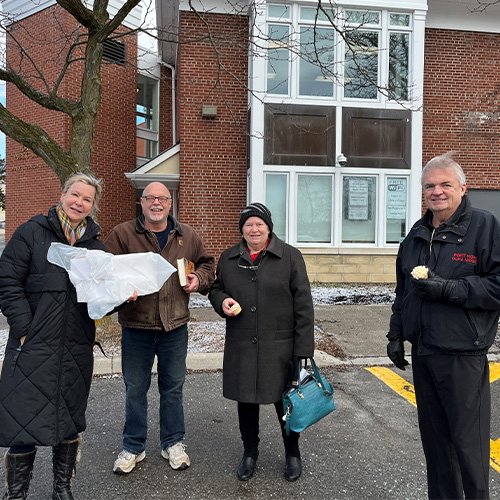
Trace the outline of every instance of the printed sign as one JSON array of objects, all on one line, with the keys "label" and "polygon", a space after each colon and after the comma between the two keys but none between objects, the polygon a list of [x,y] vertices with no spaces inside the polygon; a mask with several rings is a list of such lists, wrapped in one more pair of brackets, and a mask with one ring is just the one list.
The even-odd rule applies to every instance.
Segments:
[{"label": "printed sign", "polygon": [[369,190],[368,180],[360,178],[349,178],[348,205],[348,220],[368,220],[368,204],[369,198],[368,194]]},{"label": "printed sign", "polygon": [[406,219],[407,203],[407,178],[389,178],[387,181],[386,206],[386,217],[389,219]]}]

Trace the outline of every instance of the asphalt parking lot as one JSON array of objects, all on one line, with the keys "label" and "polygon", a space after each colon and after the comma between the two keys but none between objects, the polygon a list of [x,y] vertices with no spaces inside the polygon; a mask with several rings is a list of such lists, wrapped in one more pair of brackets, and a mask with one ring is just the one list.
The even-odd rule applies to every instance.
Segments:
[{"label": "asphalt parking lot", "polygon": [[[120,451],[124,399],[123,382],[120,376],[96,378],[93,383],[87,416],[88,428],[85,434],[82,458],[73,487],[75,498],[102,500],[141,500],[165,498],[209,500],[289,498],[334,499],[426,499],[424,459],[420,444],[415,407],[364,367],[341,367],[324,369],[334,383],[337,411],[303,433],[301,437],[301,448],[304,470],[302,478],[295,483],[287,483],[282,477],[284,456],[274,410],[271,406],[263,406],[261,414],[261,445],[256,475],[245,484],[237,480],[235,470],[241,454],[241,443],[238,435],[235,403],[221,397],[221,372],[189,373],[185,387],[186,445],[193,465],[185,471],[174,472],[160,455],[158,445],[158,399],[154,384],[150,393],[150,425],[146,459],[129,476],[116,476],[111,471],[115,455]],[[51,498],[50,449],[39,449],[29,499]],[[493,399],[492,438],[500,440],[500,380],[492,384]],[[500,471],[491,468],[491,498],[500,498]],[[389,370],[404,377],[407,387],[411,386],[411,370],[403,371]]]}]

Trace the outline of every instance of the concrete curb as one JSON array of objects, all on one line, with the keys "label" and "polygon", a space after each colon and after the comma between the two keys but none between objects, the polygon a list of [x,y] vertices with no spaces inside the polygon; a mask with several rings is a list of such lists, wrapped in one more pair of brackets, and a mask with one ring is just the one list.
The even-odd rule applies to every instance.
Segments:
[{"label": "concrete curb", "polygon": [[[354,367],[373,366],[393,366],[392,362],[386,357],[375,356],[355,357],[344,359],[337,358],[319,350],[315,350],[314,358],[318,366],[323,367],[327,367],[350,366]],[[223,352],[215,353],[188,353],[187,360],[187,370],[196,372],[203,371],[218,371],[222,370],[223,364]],[[121,360],[120,355],[113,355],[109,358],[95,358],[94,363],[94,376],[121,375]],[[487,357],[489,362],[500,362],[500,354],[493,354],[489,353]],[[407,355],[406,358],[411,365],[411,356]],[[153,367],[153,373],[156,373],[156,361]]]},{"label": "concrete curb", "polygon": [[[317,365],[321,367],[336,367],[343,366],[350,367],[377,366],[392,366],[392,362],[386,357],[373,356],[357,357],[342,359],[332,356],[320,350],[315,350],[314,357]],[[223,352],[217,352],[215,353],[188,353],[187,360],[187,369],[194,372],[207,371],[218,371],[222,370],[223,362]],[[121,355],[112,355],[108,358],[95,357],[93,376],[110,376],[122,374],[121,361]],[[489,362],[500,362],[500,353],[490,353],[487,357]],[[411,356],[407,355],[406,358],[411,365]],[[156,373],[156,361],[153,367],[153,373]],[[0,361],[0,370],[2,366],[2,361]]]}]

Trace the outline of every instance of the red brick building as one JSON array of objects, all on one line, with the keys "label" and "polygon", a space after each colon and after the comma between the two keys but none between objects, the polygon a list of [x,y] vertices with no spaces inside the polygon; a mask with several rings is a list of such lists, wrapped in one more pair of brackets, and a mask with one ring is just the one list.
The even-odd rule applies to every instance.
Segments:
[{"label": "red brick building", "polygon": [[[500,212],[500,166],[497,153],[500,145],[500,6],[491,5],[483,12],[475,11],[476,0],[374,0],[366,2],[335,3],[334,8],[318,11],[316,2],[232,2],[214,0],[193,3],[195,13],[186,2],[157,2],[157,24],[165,30],[156,52],[138,51],[136,36],[123,37],[128,64],[103,64],[103,98],[95,133],[93,168],[106,181],[100,220],[105,234],[115,224],[134,215],[134,199],[151,179],[165,182],[174,193],[174,210],[181,220],[194,225],[215,255],[238,239],[237,216],[247,201],[264,201],[272,210],[276,233],[305,254],[311,280],[337,282],[381,282],[394,280],[394,261],[399,243],[421,212],[420,170],[429,157],[453,149],[466,173],[473,203]],[[59,182],[42,161],[9,139],[7,143],[7,190],[13,203],[7,206],[7,234],[30,215],[45,210],[58,198]],[[35,106],[8,84],[7,107],[41,125],[63,144],[68,138],[68,122]],[[18,20],[18,25],[45,34],[57,29],[52,12],[60,8],[49,0]],[[69,96],[78,77],[77,72],[65,84]],[[22,4],[21,0],[4,1],[4,11]],[[39,193],[36,198],[22,199],[25,192]],[[40,60],[46,60],[48,45],[41,49]],[[7,53],[11,61],[20,56],[13,50]],[[138,19],[126,19],[132,26]]]}]

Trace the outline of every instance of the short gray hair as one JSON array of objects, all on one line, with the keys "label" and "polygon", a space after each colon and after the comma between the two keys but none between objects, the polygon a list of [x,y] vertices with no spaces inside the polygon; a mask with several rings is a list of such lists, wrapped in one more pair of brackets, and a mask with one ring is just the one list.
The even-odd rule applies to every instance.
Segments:
[{"label": "short gray hair", "polygon": [[69,177],[65,182],[61,192],[66,193],[75,182],[81,182],[91,186],[95,188],[95,194],[94,201],[91,213],[91,217],[95,217],[99,209],[98,206],[99,202],[102,192],[102,179],[99,179],[88,173],[81,172],[77,172]]},{"label": "short gray hair", "polygon": [[421,177],[421,182],[422,186],[425,175],[431,170],[436,169],[443,169],[450,168],[454,171],[459,182],[461,186],[466,185],[466,177],[464,172],[460,165],[454,160],[453,156],[453,152],[448,152],[441,155],[437,156],[433,158],[426,164],[422,170]]}]

